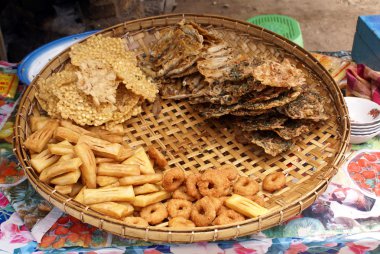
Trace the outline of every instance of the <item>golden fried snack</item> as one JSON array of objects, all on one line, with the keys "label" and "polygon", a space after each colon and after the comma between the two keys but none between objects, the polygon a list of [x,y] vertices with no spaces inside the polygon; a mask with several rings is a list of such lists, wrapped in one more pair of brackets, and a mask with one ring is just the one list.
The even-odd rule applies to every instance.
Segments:
[{"label": "golden fried snack", "polygon": [[237,194],[244,196],[248,196],[255,195],[259,190],[259,186],[257,182],[253,179],[248,177],[244,177],[242,176],[234,183],[233,187],[233,191],[236,195]]},{"label": "golden fried snack", "polygon": [[160,168],[162,169],[166,167],[168,163],[166,159],[163,154],[159,151],[153,146],[149,146],[147,152],[150,158],[153,159],[154,163]]},{"label": "golden fried snack", "polygon": [[84,182],[85,185],[89,188],[96,188],[96,169],[97,171],[96,164],[94,155],[90,147],[90,146],[85,143],[78,143],[74,148],[75,152],[79,158],[80,158],[83,163],[80,169],[82,173],[82,178]]},{"label": "golden fried snack", "polygon": [[51,118],[49,118],[45,116],[39,116],[33,115],[30,117],[30,121],[31,131],[34,132],[41,129],[47,124],[50,119]]},{"label": "golden fried snack", "polygon": [[127,217],[123,220],[126,224],[140,227],[142,227],[146,228],[145,227],[149,226],[148,222],[144,219],[140,217]]},{"label": "golden fried snack", "polygon": [[95,158],[96,164],[105,163],[114,163],[115,161],[114,159],[110,158],[97,157]]},{"label": "golden fried snack", "polygon": [[74,158],[69,160],[65,161],[58,162],[43,170],[40,175],[39,178],[41,181],[46,183],[52,178],[66,173],[75,171],[77,169],[82,165],[82,161],[78,158]]},{"label": "golden fried snack", "polygon": [[71,129],[63,127],[59,127],[55,130],[54,134],[54,138],[61,140],[66,140],[70,142],[71,143],[77,143],[80,136],[80,133],[76,132]]},{"label": "golden fried snack", "polygon": [[167,203],[167,209],[170,217],[174,218],[175,217],[182,217],[186,219],[189,219],[191,211],[193,207],[193,206],[192,202],[182,199],[170,199]]},{"label": "golden fried snack", "polygon": [[61,193],[62,194],[67,194],[71,193],[73,186],[71,185],[55,185],[54,189],[58,191],[57,192]]},{"label": "golden fried snack", "polygon": [[58,161],[59,162],[69,160],[74,158],[74,154],[67,154],[62,156],[61,156]]},{"label": "golden fried snack", "polygon": [[198,181],[197,185],[201,194],[204,196],[220,197],[225,195],[225,190],[229,188],[230,184],[230,182],[227,178],[226,176],[218,174],[218,170],[206,170],[201,176],[199,181]]},{"label": "golden fried snack", "polygon": [[99,163],[98,166],[97,175],[100,176],[107,176],[120,177],[129,176],[140,175],[140,166],[136,164],[127,164],[107,163]]},{"label": "golden fried snack", "polygon": [[59,156],[51,154],[48,150],[48,148],[40,153],[32,157],[32,158],[30,161],[33,168],[39,173],[40,173],[46,168],[57,162],[59,160]]},{"label": "golden fried snack", "polygon": [[162,183],[163,188],[166,190],[171,192],[177,189],[185,180],[185,175],[183,170],[179,168],[174,168],[172,169],[166,170],[163,176]]},{"label": "golden fried snack", "polygon": [[83,185],[81,183],[77,182],[74,185],[73,183],[73,187],[71,193],[69,195],[70,197],[74,197],[80,192],[83,187]]},{"label": "golden fried snack", "polygon": [[74,153],[74,147],[71,143],[66,140],[65,140],[61,142],[56,144],[48,144],[48,149],[51,154],[59,155],[63,155],[72,154]]},{"label": "golden fried snack", "polygon": [[186,193],[192,197],[196,199],[200,199],[201,197],[201,195],[198,188],[197,183],[200,179],[201,175],[200,173],[190,173],[186,178],[186,183],[185,181],[186,189]]},{"label": "golden fried snack", "polygon": [[191,212],[191,219],[195,224],[197,226],[201,227],[210,225],[215,218],[216,217],[216,213],[215,208],[212,202],[209,197],[203,197],[203,198],[199,200],[195,203]]},{"label": "golden fried snack", "polygon": [[266,208],[262,207],[256,203],[249,199],[239,195],[235,194],[233,194],[230,198],[226,199],[225,204],[228,207],[238,212],[239,213],[251,218],[266,214],[268,211]]},{"label": "golden fried snack", "polygon": [[104,186],[103,186],[99,188],[104,188],[104,189],[108,188],[119,187],[120,185],[120,184],[117,180],[117,182]]},{"label": "golden fried snack", "polygon": [[90,208],[100,213],[117,219],[121,219],[123,217],[127,216],[131,214],[129,207],[115,202],[103,202],[105,203],[101,203],[90,205]]},{"label": "golden fried snack", "polygon": [[115,202],[126,207],[127,211],[128,211],[125,216],[129,216],[133,214],[134,210],[134,207],[128,202]]},{"label": "golden fried snack", "polygon": [[60,119],[60,124],[61,126],[71,130],[75,132],[80,134],[81,135],[87,135],[94,136],[95,134],[90,131],[87,130],[79,126],[72,123],[71,121],[62,119],[61,121]]},{"label": "golden fried snack", "polygon": [[266,176],[263,180],[262,186],[265,191],[271,192],[271,193],[281,189],[286,185],[286,178],[284,174],[280,172],[276,172]]},{"label": "golden fried snack", "polygon": [[97,138],[85,135],[84,135],[79,138],[78,143],[86,143],[94,153],[95,154],[102,157],[111,158],[118,161],[122,161],[129,157],[133,155],[133,151],[132,150],[125,152],[126,148],[121,145],[117,143],[111,143],[107,141]]},{"label": "golden fried snack", "polygon": [[116,177],[108,176],[98,176],[100,175],[96,176],[96,182],[98,185],[102,187],[110,185],[116,183],[118,183],[118,180],[120,180]]},{"label": "golden fried snack", "polygon": [[215,219],[212,224],[215,225],[221,225],[230,224],[243,221],[245,220],[244,216],[237,212],[231,209],[229,209],[220,213]]},{"label": "golden fried snack", "polygon": [[170,198],[171,196],[171,194],[165,191],[158,191],[160,192],[156,192],[144,195],[140,195],[136,196],[132,203],[135,207],[145,207],[151,204],[157,203]]},{"label": "golden fried snack", "polygon": [[176,217],[169,220],[168,226],[174,228],[191,228],[196,227],[194,223],[190,220],[186,219],[182,217]]},{"label": "golden fried snack", "polygon": [[135,195],[147,194],[150,193],[160,191],[160,187],[154,184],[147,183],[139,186],[134,186],[134,191]]},{"label": "golden fried snack", "polygon": [[119,179],[120,184],[123,185],[141,185],[147,183],[156,183],[162,180],[162,174],[157,173],[157,174],[144,175],[132,176],[127,176]]},{"label": "golden fried snack", "polygon": [[244,196],[247,198],[251,200],[261,206],[264,207],[266,206],[265,201],[263,197],[257,194],[256,195],[250,196]]},{"label": "golden fried snack", "polygon": [[74,200],[82,204],[84,204],[84,190],[88,188],[85,186],[82,187],[82,188],[76,196],[75,196]]},{"label": "golden fried snack", "polygon": [[[176,199],[180,199],[187,200],[192,202],[198,199],[189,195],[185,186],[181,186],[173,192],[172,198]],[[199,195],[199,200],[201,197],[199,193]]]},{"label": "golden fried snack", "polygon": [[81,175],[81,173],[80,169],[76,169],[72,172],[66,173],[62,175],[56,177],[50,180],[51,185],[52,184],[61,185],[71,185],[77,183],[78,180]]},{"label": "golden fried snack", "polygon": [[84,204],[93,204],[106,202],[111,201],[117,202],[120,201],[133,201],[135,197],[132,186],[122,186],[120,187],[107,188],[97,189],[85,189],[83,193],[84,200]]},{"label": "golden fried snack", "polygon": [[169,216],[168,215],[167,208],[161,203],[156,203],[147,206],[141,209],[140,214],[140,216],[144,219],[151,225],[155,225],[160,223],[165,219]]},{"label": "golden fried snack", "polygon": [[231,181],[233,181],[239,176],[237,168],[234,165],[230,164],[226,164],[220,167],[216,169],[220,171]]},{"label": "golden fried snack", "polygon": [[49,120],[44,127],[31,134],[26,140],[24,143],[25,147],[31,151],[38,153],[39,153],[45,148],[49,141],[53,136],[54,132],[57,128],[58,126],[58,122],[54,120]]},{"label": "golden fried snack", "polygon": [[124,164],[136,164],[140,166],[140,170],[142,174],[154,174],[155,172],[151,163],[143,147],[140,147],[135,150],[133,155],[129,158],[121,163]]}]

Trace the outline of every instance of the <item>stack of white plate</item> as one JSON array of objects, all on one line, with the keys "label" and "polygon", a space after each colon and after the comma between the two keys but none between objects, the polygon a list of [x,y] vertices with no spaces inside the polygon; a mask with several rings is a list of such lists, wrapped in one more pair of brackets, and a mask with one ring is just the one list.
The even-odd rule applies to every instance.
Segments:
[{"label": "stack of white plate", "polygon": [[344,97],[348,108],[350,119],[351,124],[351,128],[350,143],[355,144],[363,143],[368,141],[379,134],[380,134],[380,105],[370,100],[356,97]]}]

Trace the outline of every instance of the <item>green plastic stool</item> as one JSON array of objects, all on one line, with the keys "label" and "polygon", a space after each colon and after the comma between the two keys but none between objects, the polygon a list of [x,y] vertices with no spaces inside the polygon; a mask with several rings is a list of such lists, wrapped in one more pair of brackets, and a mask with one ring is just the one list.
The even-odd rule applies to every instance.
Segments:
[{"label": "green plastic stool", "polygon": [[302,34],[299,23],[294,19],[288,16],[271,14],[269,15],[259,15],[248,19],[247,22],[260,26],[278,34],[279,34],[292,41],[302,47],[304,46],[303,41]]}]

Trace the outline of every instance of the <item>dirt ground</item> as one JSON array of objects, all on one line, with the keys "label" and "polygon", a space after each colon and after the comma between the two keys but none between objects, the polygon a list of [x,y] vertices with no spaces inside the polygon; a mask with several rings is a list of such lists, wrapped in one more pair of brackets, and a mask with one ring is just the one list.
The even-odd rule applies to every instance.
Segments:
[{"label": "dirt ground", "polygon": [[380,0],[229,0],[177,0],[177,6],[174,12],[184,13],[188,12],[197,13],[206,13],[222,15],[243,20],[245,20],[253,16],[263,14],[281,14],[290,16],[294,18],[300,23],[303,36],[304,44],[305,48],[309,50],[331,51],[344,50],[351,50],[356,27],[357,18],[361,15],[367,15],[380,14]]}]

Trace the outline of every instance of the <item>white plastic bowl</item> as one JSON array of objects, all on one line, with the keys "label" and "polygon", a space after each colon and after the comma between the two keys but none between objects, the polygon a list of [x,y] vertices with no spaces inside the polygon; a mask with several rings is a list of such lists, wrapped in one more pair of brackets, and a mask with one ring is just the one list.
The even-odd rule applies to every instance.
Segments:
[{"label": "white plastic bowl", "polygon": [[353,144],[357,144],[364,143],[370,140],[376,136],[377,134],[378,136],[378,132],[375,132],[375,133],[368,135],[355,135],[351,134],[350,137],[350,143]]},{"label": "white plastic bowl", "polygon": [[380,114],[376,117],[374,119],[370,113],[371,109],[376,109],[380,111],[380,105],[370,100],[356,97],[345,97],[345,99],[348,109],[351,123],[356,126],[365,125],[371,125],[380,123]]}]

